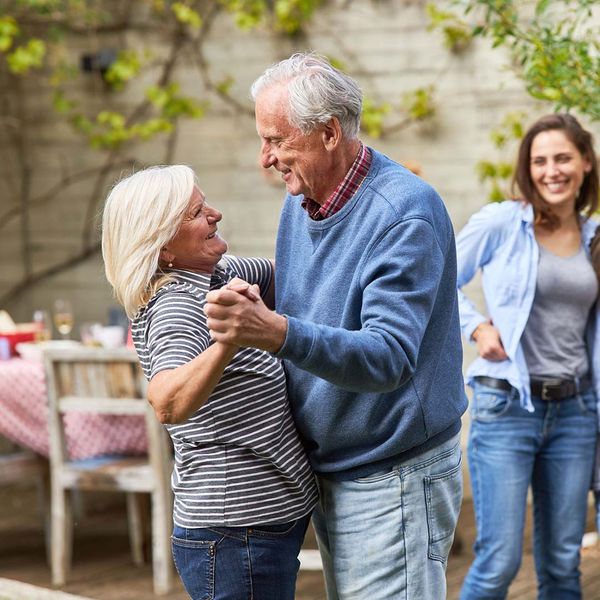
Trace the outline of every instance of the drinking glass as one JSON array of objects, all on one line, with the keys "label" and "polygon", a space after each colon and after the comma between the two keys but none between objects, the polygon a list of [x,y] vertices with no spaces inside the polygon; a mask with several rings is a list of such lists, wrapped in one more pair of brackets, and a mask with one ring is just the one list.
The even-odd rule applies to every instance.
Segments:
[{"label": "drinking glass", "polygon": [[54,303],[54,325],[63,339],[68,339],[72,329],[74,320],[72,307],[70,301],[63,299],[57,299]]},{"label": "drinking glass", "polygon": [[48,311],[44,310],[36,310],[33,314],[33,321],[36,325],[34,338],[36,342],[44,342],[50,340],[52,330],[51,323]]}]

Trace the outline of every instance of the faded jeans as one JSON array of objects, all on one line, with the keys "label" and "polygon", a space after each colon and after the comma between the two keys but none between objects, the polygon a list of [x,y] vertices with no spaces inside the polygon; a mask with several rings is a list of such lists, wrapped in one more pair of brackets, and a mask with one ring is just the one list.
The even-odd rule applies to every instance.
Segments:
[{"label": "faded jeans", "polygon": [[323,563],[328,600],[443,600],[446,596],[445,570],[462,500],[461,452],[458,435],[450,440],[387,471],[348,481],[335,481],[319,476],[320,501],[312,516]]}]

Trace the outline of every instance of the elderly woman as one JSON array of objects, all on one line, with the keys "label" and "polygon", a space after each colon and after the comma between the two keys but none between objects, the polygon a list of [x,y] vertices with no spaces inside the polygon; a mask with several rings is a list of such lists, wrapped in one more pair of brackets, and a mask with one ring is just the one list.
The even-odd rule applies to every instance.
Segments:
[{"label": "elderly woman", "polygon": [[[299,562],[297,558],[317,494],[312,474],[293,423],[287,399],[284,373],[280,362],[267,352],[249,348],[239,348],[211,340],[203,309],[207,291],[231,284],[250,296],[262,292],[263,300],[273,303],[273,264],[265,259],[222,258],[228,247],[217,231],[222,214],[208,204],[192,169],[184,165],[147,168],[119,182],[109,195],[104,209],[102,246],[107,278],[131,320],[134,343],[148,382],[148,398],[159,420],[165,424],[174,444],[175,467],[172,479],[174,494],[173,556],[180,576],[191,598],[236,599],[240,598],[293,599]],[[249,283],[231,282],[236,276]]]}]

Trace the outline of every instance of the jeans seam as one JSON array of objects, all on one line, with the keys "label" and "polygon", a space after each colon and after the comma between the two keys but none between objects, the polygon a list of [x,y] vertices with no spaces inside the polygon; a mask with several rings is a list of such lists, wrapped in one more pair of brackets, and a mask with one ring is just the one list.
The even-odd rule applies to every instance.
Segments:
[{"label": "jeans seam", "polygon": [[285,531],[277,532],[271,532],[259,529],[255,527],[249,528],[249,535],[253,537],[257,537],[269,539],[278,539],[286,536],[290,534],[294,529],[298,523],[299,519],[289,522],[289,527]]},{"label": "jeans seam", "polygon": [[[215,595],[215,571],[216,551],[217,543],[213,541],[207,541],[206,544],[209,550],[209,554],[211,558],[210,563],[208,576],[209,580],[207,585],[208,589],[208,593],[202,600],[213,600]],[[175,569],[182,583],[185,581],[178,566],[175,554],[175,547],[174,540],[180,542],[184,542],[184,544],[178,544],[182,548],[191,549],[195,550],[199,548],[186,542],[193,542],[193,540],[187,540],[188,530],[189,529],[185,528],[186,539],[176,537],[172,535],[171,554]]]},{"label": "jeans seam", "polygon": [[402,476],[408,475],[427,467],[428,467],[444,459],[449,457],[456,452],[456,448],[460,446],[460,442],[457,442],[454,446],[440,454],[434,456],[424,462],[415,464],[408,467],[401,467]]},{"label": "jeans seam", "polygon": [[254,600],[253,579],[253,573],[251,556],[250,547],[250,543],[248,537],[246,537],[245,542],[248,570],[248,579],[250,594],[249,600]]},{"label": "jeans seam", "polygon": [[462,469],[462,454],[458,464],[450,470],[438,475],[424,477],[426,508],[428,533],[429,543],[428,541],[429,548],[428,555],[431,560],[436,560],[445,564],[448,557],[434,552],[432,548],[432,545],[454,535],[454,529],[450,534],[437,538],[435,537],[431,527],[430,515],[433,511],[431,504],[432,493],[431,482],[441,482],[455,477]]}]

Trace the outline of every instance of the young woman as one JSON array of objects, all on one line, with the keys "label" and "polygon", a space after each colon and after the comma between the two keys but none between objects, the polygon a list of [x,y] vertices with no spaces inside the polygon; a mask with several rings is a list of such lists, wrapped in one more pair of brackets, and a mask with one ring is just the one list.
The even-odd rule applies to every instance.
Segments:
[{"label": "young woman", "polygon": [[[457,238],[459,298],[463,335],[476,343],[479,356],[468,370],[468,382],[473,390],[468,454],[477,530],[474,561],[463,584],[461,600],[505,599],[510,584],[520,567],[528,487],[533,491],[535,565],[538,579],[538,598],[562,600],[581,598],[579,564],[581,539],[584,531],[597,435],[597,378],[600,367],[600,328],[598,324],[598,281],[591,263],[590,245],[596,226],[589,218],[598,206],[598,167],[591,136],[571,114],[554,114],[540,118],[527,132],[520,145],[514,180],[520,199],[489,205],[473,216]],[[480,268],[488,315],[482,315],[460,290]]]},{"label": "young woman", "polygon": [[[182,165],[145,169],[118,183],[107,198],[103,220],[103,251],[107,277],[132,320],[133,340],[148,382],[148,398],[161,422],[165,424],[174,444],[175,466],[172,481],[174,495],[173,559],[191,599],[235,600],[245,598],[293,600],[299,562],[297,558],[317,495],[315,481],[293,423],[287,398],[285,377],[280,361],[267,352],[211,341],[203,309],[207,291],[229,285],[251,297],[261,292],[266,303],[273,301],[273,265],[270,260],[228,257],[226,265],[221,260],[228,247],[217,231],[222,214],[207,203],[191,168]],[[231,281],[237,276],[249,283]]]}]

